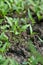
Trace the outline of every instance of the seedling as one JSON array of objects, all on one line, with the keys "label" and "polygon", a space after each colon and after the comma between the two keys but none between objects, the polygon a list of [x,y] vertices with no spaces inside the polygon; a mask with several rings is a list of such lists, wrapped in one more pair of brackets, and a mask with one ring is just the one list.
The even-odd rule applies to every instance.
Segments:
[{"label": "seedling", "polygon": [[32,29],[31,24],[19,25],[19,18],[13,18],[15,19],[8,17],[10,18],[6,17],[4,17],[8,20],[7,21],[11,27],[12,30],[11,31],[15,33],[13,34],[17,34],[16,35],[21,33],[22,32],[26,31],[27,27],[30,27],[30,34],[34,33],[33,32]]}]

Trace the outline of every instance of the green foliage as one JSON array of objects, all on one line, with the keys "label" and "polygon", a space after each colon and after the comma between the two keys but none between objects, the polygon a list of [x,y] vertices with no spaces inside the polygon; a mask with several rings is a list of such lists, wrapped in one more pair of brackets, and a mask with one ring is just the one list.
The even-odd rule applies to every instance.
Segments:
[{"label": "green foliage", "polygon": [[8,5],[4,3],[6,1],[4,0],[0,0],[0,15],[6,15],[8,11]]},{"label": "green foliage", "polygon": [[9,17],[5,17],[7,21],[11,27],[11,31],[15,33],[13,34],[17,34],[16,35],[21,33],[22,32],[26,31],[27,28],[30,27],[30,34],[34,33],[33,32],[32,29],[31,24],[27,24],[23,25],[19,24],[19,18],[14,18],[14,19],[10,17],[8,18]]},{"label": "green foliage", "polygon": [[[10,46],[11,46],[8,36],[5,33],[8,32],[8,31],[12,33],[13,32],[15,35],[20,35],[22,32],[25,32],[27,28],[29,27],[30,30],[29,32],[30,32],[30,35],[33,35],[34,33],[32,29],[32,25],[30,23],[27,23],[29,21],[32,22],[33,25],[35,23],[35,19],[33,16],[35,14],[35,17],[37,17],[38,18],[38,20],[40,20],[43,19],[43,0],[0,0],[0,54],[3,54],[6,53]],[[28,64],[28,65],[35,65],[38,64],[38,62],[42,63],[42,65],[43,65],[43,58],[40,53],[38,53],[38,51],[35,49],[34,45],[32,43],[30,40],[28,44],[29,48],[30,49],[32,56],[30,57],[27,62],[24,62],[23,65],[27,65]],[[8,58],[7,59],[1,55],[0,55],[0,65],[8,65],[9,64],[9,65],[20,65],[15,61],[15,59]],[[39,36],[38,39],[40,40],[40,42],[43,42],[43,40]],[[13,15],[17,15],[16,19],[15,17],[13,18],[11,14],[13,14]],[[23,24],[20,24],[21,21],[25,22]],[[26,16],[25,17],[26,19],[24,19],[24,16],[26,12]],[[10,14],[10,17],[9,17],[9,14]],[[22,14],[23,16],[21,17]],[[14,13],[16,13],[16,14],[14,14]],[[27,21],[26,19],[28,19]],[[13,12],[15,12],[13,13]],[[9,28],[7,29],[7,28]],[[20,17],[19,17],[20,16]],[[21,17],[21,18],[20,17]]]},{"label": "green foliage", "polygon": [[0,25],[3,21],[3,19],[0,19]]},{"label": "green foliage", "polygon": [[12,59],[8,57],[6,58],[1,55],[0,56],[0,65],[9,65],[7,64],[12,65],[19,65],[16,61],[15,59]]},{"label": "green foliage", "polygon": [[[3,47],[0,48],[0,53],[5,53],[10,46],[11,46],[9,42],[5,42],[5,45],[4,43]],[[1,46],[2,46],[2,45],[1,44]]]},{"label": "green foliage", "polygon": [[[0,53],[2,53],[6,52],[6,51],[10,46],[10,42],[9,44],[8,38],[5,34],[4,31],[0,36]],[[4,45],[3,46],[3,44],[4,44]],[[1,46],[2,46],[2,47],[1,48]]]},{"label": "green foliage", "polygon": [[31,39],[29,43],[28,41],[28,45],[30,50],[32,54],[33,56],[34,54],[34,58],[35,57],[37,62],[39,62],[43,64],[43,56],[41,56],[41,55],[36,49],[32,43]]},{"label": "green foliage", "polygon": [[36,49],[33,44],[31,40],[29,40],[28,43],[28,48],[31,52],[32,57],[31,55],[30,58],[29,57],[27,62],[24,62],[21,64],[26,65],[37,65],[39,61],[42,65],[43,65],[43,57]]},{"label": "green foliage", "polygon": [[38,36],[39,41],[42,43],[43,43],[43,40]]},{"label": "green foliage", "polygon": [[0,35],[0,40],[8,41],[8,37],[6,36],[4,32]]},{"label": "green foliage", "polygon": [[35,0],[29,0],[29,6],[31,5],[33,6],[29,7],[34,13],[35,12],[39,20],[43,17],[42,15],[41,15],[43,11],[42,7],[43,5],[40,3],[43,3],[43,1],[42,0],[38,0],[34,1]]},{"label": "green foliage", "polygon": [[[28,10],[29,19],[34,23],[35,21],[33,18],[31,13],[35,14],[34,13],[37,15],[37,16],[39,20],[43,18],[43,1],[41,0],[36,1],[38,0],[34,1],[35,0],[1,0],[0,3],[0,15],[2,16],[3,15],[4,16],[8,14],[10,12],[14,11],[15,10],[18,14],[22,14],[21,13]],[[26,9],[26,7],[27,7],[27,8]],[[30,12],[30,10],[31,10],[31,11]],[[32,13],[32,11],[33,11],[33,12]]]},{"label": "green foliage", "polygon": [[25,4],[24,0],[14,0],[14,4],[11,5],[13,5],[13,9],[17,11],[16,12],[20,13],[21,12],[24,10],[24,4]]},{"label": "green foliage", "polygon": [[18,63],[14,60],[16,59],[10,59],[9,57],[10,65],[18,65]]},{"label": "green foliage", "polygon": [[25,62],[21,63],[24,65],[37,65],[38,63],[37,59],[33,56],[31,56],[28,60],[29,61]]},{"label": "green foliage", "polygon": [[7,15],[8,12],[10,11],[10,12],[14,10],[16,10],[16,12],[21,13],[19,12],[24,10],[24,1],[22,0],[1,0],[0,3],[0,14],[4,16]]},{"label": "green foliage", "polygon": [[34,25],[35,21],[32,16],[30,10],[28,8],[28,14],[29,18],[32,22]]},{"label": "green foliage", "polygon": [[31,65],[37,65],[38,63],[37,59],[33,56],[31,56],[28,60],[28,64]]}]

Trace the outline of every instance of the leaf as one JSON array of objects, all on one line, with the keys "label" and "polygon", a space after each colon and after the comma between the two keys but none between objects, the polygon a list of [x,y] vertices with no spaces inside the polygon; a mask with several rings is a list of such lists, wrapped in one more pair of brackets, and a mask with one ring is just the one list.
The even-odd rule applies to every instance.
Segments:
[{"label": "leaf", "polygon": [[4,47],[0,48],[0,53],[2,53],[6,52],[7,49],[11,46],[9,42],[7,42],[2,46]]},{"label": "leaf", "polygon": [[26,31],[24,30],[28,29],[26,28],[29,27],[28,23],[27,25],[22,26],[22,30]]},{"label": "leaf", "polygon": [[1,40],[8,41],[8,37],[6,36],[4,32],[2,34],[1,32],[0,39]]},{"label": "leaf", "polygon": [[39,64],[38,63],[37,59],[33,56],[31,56],[28,60],[29,63],[27,64],[35,65]]},{"label": "leaf", "polygon": [[13,19],[10,17],[8,18],[6,15],[5,17],[10,26],[12,26]]},{"label": "leaf", "polygon": [[8,5],[11,10],[11,5],[9,1],[5,0],[5,1]]},{"label": "leaf", "polygon": [[10,59],[9,57],[10,65],[19,65],[18,62],[17,63],[15,59]]},{"label": "leaf", "polygon": [[2,31],[3,30],[6,30],[6,28],[9,28],[9,25],[5,25],[1,26]]},{"label": "leaf", "polygon": [[0,57],[0,64],[4,64],[2,63],[6,60],[5,59],[1,54]]},{"label": "leaf", "polygon": [[7,58],[3,63],[2,65],[8,65],[9,61]]},{"label": "leaf", "polygon": [[29,18],[34,25],[35,21],[31,14],[30,10],[28,8],[28,14]]}]

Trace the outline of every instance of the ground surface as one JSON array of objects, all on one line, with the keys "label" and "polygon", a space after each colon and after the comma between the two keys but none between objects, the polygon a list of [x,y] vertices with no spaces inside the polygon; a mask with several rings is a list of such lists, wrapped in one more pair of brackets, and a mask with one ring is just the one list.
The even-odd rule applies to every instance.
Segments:
[{"label": "ground surface", "polygon": [[[8,51],[7,51],[5,55],[7,56],[14,57],[21,65],[22,63],[23,62],[28,60],[28,59],[31,55],[30,50],[28,48],[28,44],[27,44],[29,39],[31,39],[31,40],[35,46],[36,48],[41,54],[43,57],[43,41],[42,43],[39,39],[39,36],[42,40],[43,38],[43,20],[40,22],[38,24],[36,20],[36,23],[33,27],[33,31],[37,33],[38,34],[30,35],[29,33],[29,29],[25,32],[21,33],[19,36],[15,36],[13,33],[9,32],[9,31],[5,33],[8,37],[11,44],[12,44]],[[4,21],[1,25],[5,25]],[[0,33],[1,35],[1,30]]]},{"label": "ground surface", "polygon": [[[10,57],[11,58],[15,58],[15,59],[19,64],[24,65],[32,65],[34,64],[30,64],[26,63],[28,64],[23,64],[23,62],[27,62],[27,61],[31,63],[33,62],[34,63],[35,62],[36,64],[37,60],[39,62],[35,65],[43,65],[43,18],[39,20],[38,21],[38,16],[35,14],[37,14],[36,11],[34,13],[33,9],[31,10],[32,5],[31,7],[30,5],[30,10],[33,18],[33,19],[30,17],[32,16],[29,17],[31,18],[32,20],[29,19],[28,16],[28,5],[24,5],[26,6],[24,10],[23,11],[22,13],[20,9],[20,11],[18,14],[19,8],[17,11],[16,8],[13,12],[13,10],[11,11],[9,10],[5,16],[4,16],[0,14],[0,19],[3,19],[3,22],[0,23],[0,44],[2,43],[2,45],[0,45],[0,46],[1,50],[0,48],[0,54],[4,55],[6,57],[4,58]],[[30,24],[32,28],[33,32],[32,33],[34,34],[30,34],[30,28],[28,27],[27,26],[26,30],[17,35],[15,35],[15,32],[18,31],[19,33],[21,28],[17,27],[20,25],[20,26],[24,26],[22,25],[26,23],[26,24]],[[18,25],[14,24],[15,26],[15,27],[11,24],[15,22],[14,21],[15,21],[17,20],[18,21],[17,17],[18,19],[19,17],[19,25],[17,24]],[[33,57],[33,56],[37,59],[34,61],[34,59],[34,58],[33,59],[29,60],[30,57]],[[7,42],[8,43],[10,43],[10,45],[3,45]],[[34,19],[35,20],[35,24],[33,24],[33,22],[31,21]],[[25,19],[25,23],[22,19],[22,23],[21,21],[21,18]],[[8,20],[9,18],[10,16],[12,19],[10,20]],[[14,17],[15,19],[13,22],[12,18],[13,19]],[[7,36],[2,36],[5,34]],[[13,29],[16,27],[16,30]],[[6,2],[3,3],[6,4]],[[8,19],[6,18],[7,16],[8,18]],[[11,31],[14,30],[14,32]],[[31,4],[33,5],[32,2]],[[37,6],[36,9],[38,8]],[[8,47],[7,49],[5,48]],[[18,5],[17,7],[19,7]],[[32,41],[32,45],[31,43]],[[33,60],[32,62],[31,60],[32,60]],[[14,2],[13,3],[14,5]],[[36,52],[37,51],[39,52]]]}]

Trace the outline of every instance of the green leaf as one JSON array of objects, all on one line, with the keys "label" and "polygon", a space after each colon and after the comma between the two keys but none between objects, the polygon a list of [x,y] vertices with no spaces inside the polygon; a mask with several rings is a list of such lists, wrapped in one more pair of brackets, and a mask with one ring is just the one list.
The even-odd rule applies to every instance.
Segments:
[{"label": "green leaf", "polygon": [[35,21],[31,14],[30,10],[28,8],[28,14],[29,18],[34,25]]},{"label": "green leaf", "polygon": [[6,52],[9,47],[11,46],[9,42],[7,42],[2,46],[4,47],[0,48],[0,53],[2,53]]},{"label": "green leaf", "polygon": [[38,63],[37,59],[33,56],[31,56],[28,60],[29,63],[27,64],[35,65],[39,64]]},{"label": "green leaf", "polygon": [[8,37],[6,36],[4,32],[2,34],[1,32],[0,39],[1,40],[8,41]]},{"label": "green leaf", "polygon": [[5,16],[6,19],[9,25],[12,26],[13,19],[10,17]]},{"label": "green leaf", "polygon": [[19,65],[18,62],[17,63],[15,59],[10,59],[9,57],[10,65]]}]

